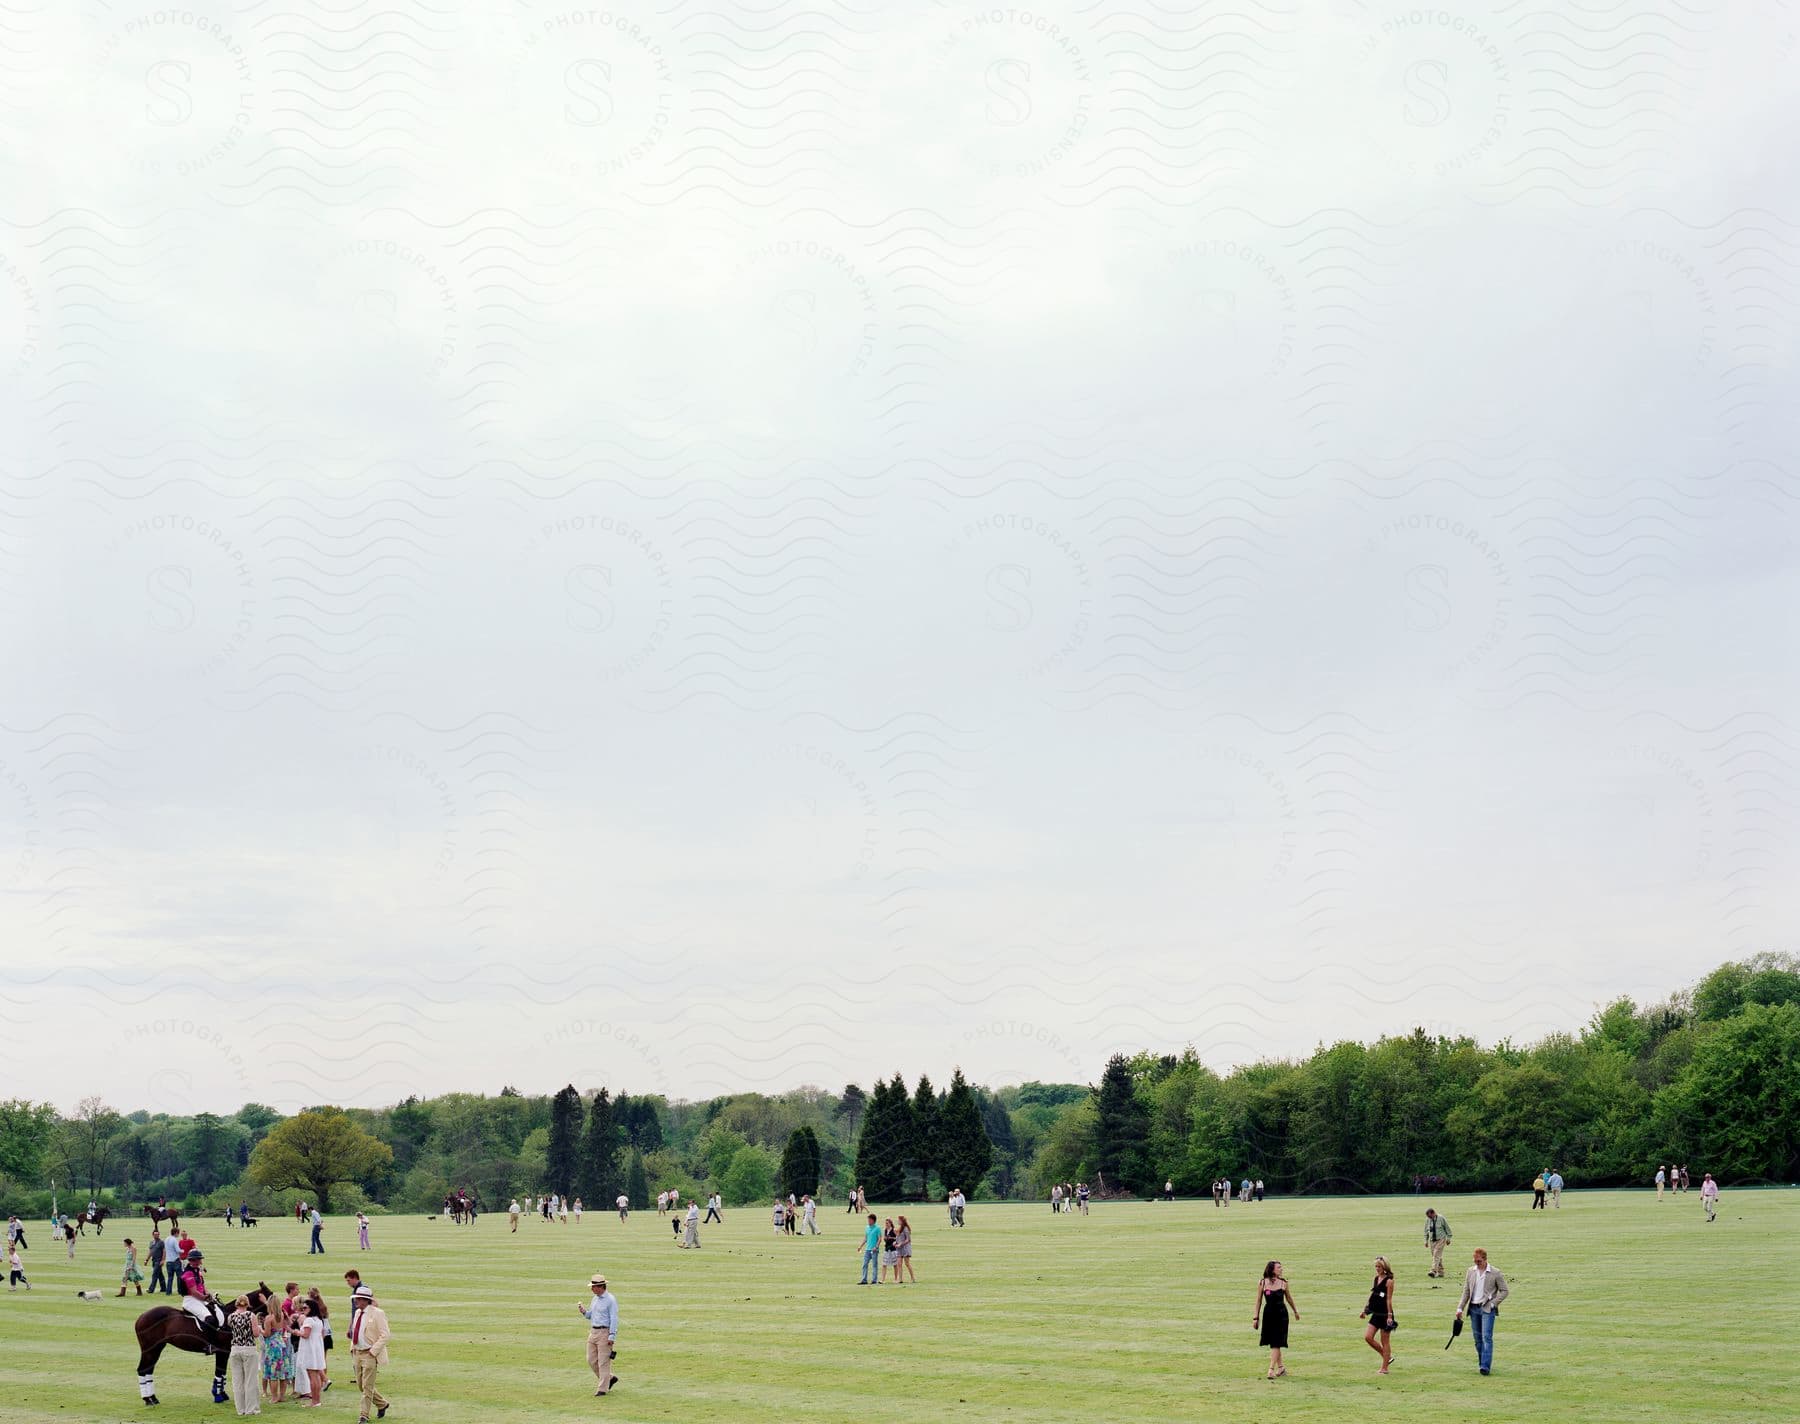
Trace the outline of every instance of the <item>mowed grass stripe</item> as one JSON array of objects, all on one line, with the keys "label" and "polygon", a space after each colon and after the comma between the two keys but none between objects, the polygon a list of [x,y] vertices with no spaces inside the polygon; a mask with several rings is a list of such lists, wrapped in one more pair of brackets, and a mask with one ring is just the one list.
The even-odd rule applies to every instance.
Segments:
[{"label": "mowed grass stripe", "polygon": [[[1444,1282],[1427,1282],[1421,1198],[1277,1200],[1214,1209],[1210,1202],[1096,1205],[1089,1217],[1055,1218],[1045,1206],[976,1204],[959,1232],[937,1206],[909,1207],[919,1285],[858,1288],[860,1228],[849,1214],[821,1213],[821,1237],[775,1238],[762,1210],[732,1209],[697,1253],[675,1249],[667,1218],[591,1213],[579,1228],[487,1215],[472,1229],[407,1216],[376,1219],[373,1253],[357,1253],[352,1223],[331,1221],[325,1257],[307,1257],[305,1230],[273,1219],[251,1233],[196,1218],[215,1284],[229,1291],[294,1279],[324,1288],[340,1331],[348,1325],[342,1271],[356,1265],[376,1284],[396,1329],[390,1421],[632,1419],[832,1420],[997,1419],[1343,1418],[1390,1410],[1409,1420],[1527,1421],[1576,1411],[1591,1421],[1785,1419],[1799,1378],[1787,1345],[1800,1318],[1800,1193],[1728,1192],[1718,1224],[1704,1224],[1696,1193],[1656,1203],[1651,1192],[1566,1193],[1561,1211],[1528,1212],[1528,1195],[1436,1198],[1455,1230]],[[0,1422],[137,1417],[131,1321],[148,1300],[78,1301],[76,1288],[116,1290],[121,1236],[148,1237],[140,1224],[115,1222],[103,1239],[84,1238],[71,1264],[40,1227],[28,1259],[37,1292],[0,1297]],[[1469,1336],[1443,1352],[1468,1254],[1486,1245],[1515,1292],[1501,1316],[1493,1378],[1476,1376]],[[1284,1260],[1301,1308],[1286,1380],[1269,1384],[1250,1323],[1256,1277],[1270,1256]],[[621,1393],[596,1402],[582,1359],[586,1331],[574,1308],[598,1268],[622,1299]],[[1377,1252],[1394,1261],[1400,1285],[1395,1373],[1379,1379],[1358,1320]],[[171,1354],[159,1366],[160,1424],[236,1416],[207,1402],[205,1362]],[[347,1351],[339,1344],[327,1417],[355,1418]]]}]

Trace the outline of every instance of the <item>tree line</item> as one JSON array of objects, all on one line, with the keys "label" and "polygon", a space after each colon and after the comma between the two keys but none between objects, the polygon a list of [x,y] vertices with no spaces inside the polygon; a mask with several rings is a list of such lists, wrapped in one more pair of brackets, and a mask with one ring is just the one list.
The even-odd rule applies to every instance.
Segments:
[{"label": "tree line", "polygon": [[0,1100],[0,1192],[9,1211],[47,1212],[52,1179],[62,1193],[126,1204],[165,1196],[203,1211],[247,1199],[259,1210],[284,1210],[300,1195],[332,1210],[438,1211],[447,1193],[466,1188],[491,1210],[516,1196],[561,1192],[604,1210],[621,1194],[643,1208],[663,1189],[743,1206],[789,1193],[841,1198],[860,1183],[872,1200],[936,1199],[957,1186],[976,1199],[1038,1198],[1054,1181],[1087,1181],[1103,1192],[1148,1195],[1170,1180],[1181,1194],[1203,1194],[1214,1178],[1252,1175],[1283,1194],[1407,1190],[1413,1175],[1440,1175],[1455,1189],[1517,1188],[1547,1164],[1582,1186],[1645,1181],[1657,1163],[1680,1159],[1734,1184],[1800,1179],[1800,961],[1770,953],[1721,966],[1691,989],[1644,1008],[1623,997],[1596,1009],[1584,1027],[1523,1046],[1424,1033],[1323,1045],[1305,1059],[1271,1060],[1214,1073],[1195,1053],[1114,1055],[1094,1085],[1031,1082],[989,1089],[953,1072],[947,1091],[895,1075],[873,1086],[736,1094],[696,1102],[567,1085],[550,1095],[451,1093],[372,1110],[321,1105],[288,1117],[254,1102],[229,1115],[120,1112],[91,1097],[64,1114],[49,1104]]}]

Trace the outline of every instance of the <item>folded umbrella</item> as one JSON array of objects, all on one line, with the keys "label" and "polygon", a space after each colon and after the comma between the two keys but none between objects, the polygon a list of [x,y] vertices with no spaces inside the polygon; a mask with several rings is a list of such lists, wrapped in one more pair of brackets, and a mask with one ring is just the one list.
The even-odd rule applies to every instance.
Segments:
[{"label": "folded umbrella", "polygon": [[1459,1315],[1454,1320],[1450,1339],[1443,1348],[1447,1351],[1463,1331],[1464,1319]]}]

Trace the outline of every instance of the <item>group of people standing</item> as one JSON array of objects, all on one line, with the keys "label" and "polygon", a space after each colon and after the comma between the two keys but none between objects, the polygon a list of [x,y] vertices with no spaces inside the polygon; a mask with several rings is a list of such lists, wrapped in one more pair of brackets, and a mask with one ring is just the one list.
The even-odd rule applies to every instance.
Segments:
[{"label": "group of people standing", "polygon": [[[1236,1199],[1241,1202],[1260,1201],[1264,1200],[1264,1182],[1260,1179],[1252,1180],[1246,1176],[1235,1190]],[[1215,1207],[1229,1205],[1234,1195],[1234,1188],[1229,1179],[1218,1179],[1211,1184],[1211,1192]]]},{"label": "group of people standing", "polygon": [[802,1195],[797,1199],[791,1192],[785,1200],[778,1196],[774,1200],[772,1220],[775,1234],[800,1235],[800,1227],[804,1224],[807,1234],[816,1235],[820,1234],[816,1221],[817,1203],[811,1195]]},{"label": "group of people standing", "polygon": [[[517,1197],[511,1199],[507,1211],[511,1231],[516,1233],[522,1216],[536,1214],[546,1221],[568,1225],[572,1213],[576,1225],[580,1224],[585,1208],[580,1198],[569,1199],[555,1192],[539,1197],[526,1196],[523,1205]],[[444,1209],[446,1216],[451,1215],[451,1208],[447,1204]]]},{"label": "group of people standing", "polygon": [[1084,1183],[1055,1183],[1050,1190],[1050,1203],[1053,1214],[1088,1214],[1090,1194],[1089,1185]]},{"label": "group of people standing", "polygon": [[[1503,1274],[1490,1264],[1485,1249],[1475,1249],[1455,1315],[1455,1332],[1460,1333],[1465,1316],[1473,1331],[1479,1374],[1489,1375],[1492,1369],[1495,1321],[1500,1307],[1510,1293]],[[1267,1378],[1272,1380],[1287,1375],[1284,1353],[1288,1347],[1290,1322],[1299,1322],[1299,1312],[1281,1261],[1268,1261],[1256,1287],[1252,1325],[1259,1330],[1259,1344],[1270,1351]],[[1389,1375],[1393,1359],[1391,1336],[1398,1326],[1395,1273],[1384,1255],[1374,1259],[1374,1276],[1359,1319],[1365,1320],[1364,1341],[1382,1359],[1377,1374]],[[1428,1211],[1427,1244],[1432,1248],[1434,1270],[1428,1274],[1441,1277],[1443,1243],[1449,1239],[1448,1223],[1433,1211]],[[1433,1224],[1442,1228],[1441,1234],[1433,1235]]]},{"label": "group of people standing", "polygon": [[884,1283],[891,1269],[894,1284],[905,1284],[900,1277],[903,1269],[909,1281],[916,1282],[912,1266],[912,1233],[907,1217],[903,1214],[879,1223],[875,1213],[868,1213],[862,1241],[862,1275],[858,1285],[878,1285]]},{"label": "group of people standing", "polygon": [[[260,1311],[253,1306],[249,1295],[238,1296],[224,1322],[230,1338],[228,1369],[232,1402],[239,1416],[260,1414],[262,1402],[319,1407],[323,1393],[331,1387],[329,1358],[336,1345],[329,1307],[316,1286],[302,1296],[298,1283],[288,1281],[283,1297],[270,1297]],[[387,1364],[391,1332],[385,1312],[376,1302],[373,1289],[353,1270],[344,1275],[350,1291],[351,1314],[348,1335],[354,1378],[360,1398],[359,1424],[386,1414],[390,1404],[375,1383],[380,1369]]]}]

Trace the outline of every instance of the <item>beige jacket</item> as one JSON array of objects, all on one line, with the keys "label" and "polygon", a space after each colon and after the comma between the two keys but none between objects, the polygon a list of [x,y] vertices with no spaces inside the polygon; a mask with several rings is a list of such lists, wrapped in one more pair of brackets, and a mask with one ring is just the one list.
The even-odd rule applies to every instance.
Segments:
[{"label": "beige jacket", "polygon": [[372,1304],[364,1307],[353,1319],[351,1348],[354,1353],[367,1353],[380,1365],[385,1366],[388,1362],[387,1345],[392,1336],[386,1313],[378,1306]]},{"label": "beige jacket", "polygon": [[[1487,1271],[1489,1278],[1489,1291],[1486,1306],[1496,1310],[1508,1297],[1509,1289],[1502,1273],[1490,1264]],[[1466,1313],[1470,1306],[1477,1284],[1477,1270],[1472,1266],[1466,1271],[1464,1288],[1457,1312],[1460,1316]]]}]

